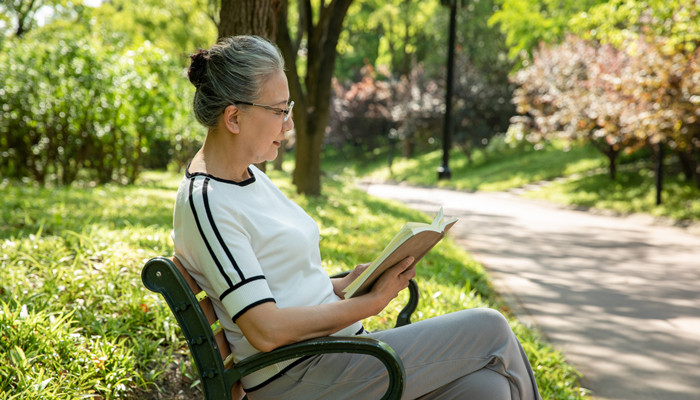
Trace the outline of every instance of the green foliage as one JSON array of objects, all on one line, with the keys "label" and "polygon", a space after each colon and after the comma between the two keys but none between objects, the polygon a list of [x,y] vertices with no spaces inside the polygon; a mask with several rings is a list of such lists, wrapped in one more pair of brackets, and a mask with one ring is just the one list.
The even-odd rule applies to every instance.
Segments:
[{"label": "green foliage", "polygon": [[554,44],[562,41],[567,33],[573,33],[586,39],[593,39],[620,47],[642,35],[667,37],[671,47],[681,47],[690,53],[700,44],[700,2],[696,0],[587,0],[583,1],[535,0],[500,0],[500,6],[490,19],[489,23],[498,26],[505,35],[510,57],[515,60],[518,56],[527,60],[540,43]]},{"label": "green foliage", "polygon": [[[180,176],[145,172],[138,186],[107,185],[96,189],[75,187],[52,189],[14,185],[1,187],[3,198],[0,231],[0,350],[5,357],[0,357],[0,393],[12,393],[14,399],[70,399],[90,396],[107,399],[126,398],[173,398],[184,393],[194,396],[197,391],[188,388],[197,375],[182,358],[188,351],[173,317],[162,299],[142,286],[139,273],[145,260],[153,256],[172,254],[170,238],[172,205]],[[341,178],[327,181],[324,198],[297,196],[286,176],[274,171],[271,176],[291,198],[304,207],[319,224],[324,267],[331,273],[351,268],[372,258],[406,219],[428,221],[428,216],[393,203],[371,198]],[[484,306],[504,309],[491,288],[485,270],[448,238],[439,244],[420,264],[421,301],[415,319],[423,319],[459,309]],[[531,331],[512,321],[537,373],[538,384],[545,399],[585,399],[585,391],[576,385],[577,373],[564,362],[562,356]],[[391,327],[403,298],[394,302],[379,316],[364,322],[373,330]],[[180,373],[171,374],[173,365]]]},{"label": "green foliage", "polygon": [[[465,5],[457,9],[457,54],[463,54],[465,59],[485,76],[487,81],[495,86],[506,83],[503,80],[513,67],[512,61],[508,60],[508,50],[506,36],[499,28],[489,21],[494,14],[500,0],[472,0],[463,2]],[[445,38],[447,38],[447,23],[444,27]],[[439,42],[437,45],[444,46]],[[447,43],[446,39],[443,43]]]},{"label": "green foliage", "polygon": [[127,38],[127,47],[138,47],[142,43],[148,41],[154,46],[162,49],[177,63],[182,66],[189,65],[188,55],[193,53],[199,48],[208,48],[217,39],[217,29],[211,9],[209,0],[142,0],[137,2],[126,0],[113,0],[104,2],[97,8],[85,10],[84,18],[85,23],[93,25],[93,29],[106,32],[119,32]]},{"label": "green foliage", "polygon": [[700,0],[650,0],[642,2],[634,0],[610,0],[595,6],[571,19],[569,25],[572,32],[586,39],[595,39],[605,43],[610,43],[619,48],[624,47],[627,43],[635,41],[641,36],[654,36],[668,38],[667,47],[672,48],[679,48],[687,52],[693,52],[700,43]]},{"label": "green foliage", "polygon": [[[341,37],[336,75],[342,83],[336,87],[331,116],[329,142],[352,143],[354,154],[372,151],[378,146],[402,148],[402,154],[406,156],[425,147],[427,142],[439,136],[443,122],[449,10],[437,1],[355,1],[349,11],[345,31]],[[488,24],[487,20],[493,12],[494,0],[460,2],[457,12],[456,76],[454,84],[453,119],[455,123],[455,142],[469,157],[476,148],[485,146],[494,135],[506,131],[509,119],[515,112],[510,100],[513,88],[507,78],[513,64],[507,57],[503,36],[497,28]]]},{"label": "green foliage", "polygon": [[[335,76],[342,81],[357,81],[363,76],[362,69],[368,65],[374,68],[379,78],[409,76],[415,67],[422,66],[431,80],[445,75],[449,29],[449,9],[441,5],[439,1],[395,0],[390,1],[368,0],[355,0],[350,8],[338,46],[338,57]],[[504,43],[504,37],[497,28],[486,23],[493,12],[495,0],[477,0],[466,2],[457,9],[457,53],[489,78],[490,82],[501,82],[511,67],[505,56],[507,49]]]},{"label": "green foliage", "polygon": [[526,55],[528,59],[530,52],[536,48],[540,42],[549,43],[556,43],[564,39],[565,35],[568,31],[569,21],[580,13],[588,10],[592,7],[606,2],[606,0],[500,0],[500,7],[489,20],[490,24],[499,26],[500,30],[505,34],[510,58],[514,59]]},{"label": "green foliage", "polygon": [[384,1],[376,0],[354,1],[346,18],[345,27],[338,45],[339,54],[336,69],[336,75],[340,80],[351,79],[358,80],[360,69],[367,64],[374,66],[385,76],[395,76],[408,75],[415,64],[428,58],[438,58],[443,62],[446,52],[434,52],[436,42],[447,35],[439,30],[445,25],[445,13],[437,1],[399,0]]},{"label": "green foliage", "polygon": [[[0,26],[0,37],[11,34],[17,37],[22,36],[36,27],[38,23],[36,16],[40,9],[44,7],[53,7],[66,4],[66,0],[5,0],[0,5],[0,22],[4,22]],[[78,0],[78,4],[82,1]]]},{"label": "green foliage", "polygon": [[151,145],[160,139],[186,134],[193,122],[182,96],[192,90],[181,77],[181,68],[161,50],[146,42],[136,47],[124,47],[119,35],[102,36],[77,29],[70,31],[58,23],[50,28],[35,31],[14,42],[0,57],[0,102],[2,106],[0,122],[0,171],[7,177],[28,177],[40,183],[53,182],[67,184],[79,179],[95,180],[102,183],[112,181],[133,182],[140,172],[142,159]]}]

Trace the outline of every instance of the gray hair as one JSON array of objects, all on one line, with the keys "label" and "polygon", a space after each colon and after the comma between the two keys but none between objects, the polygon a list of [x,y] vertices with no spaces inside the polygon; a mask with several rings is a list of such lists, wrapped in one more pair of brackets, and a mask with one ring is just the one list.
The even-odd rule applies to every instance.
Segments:
[{"label": "gray hair", "polygon": [[216,126],[219,116],[227,106],[239,101],[244,102],[255,102],[260,96],[264,82],[273,74],[284,69],[284,61],[277,46],[265,39],[257,36],[233,36],[221,40],[208,50],[202,50],[190,56],[191,62],[188,72],[189,79],[196,88],[193,103],[195,117],[203,125],[209,128]]}]

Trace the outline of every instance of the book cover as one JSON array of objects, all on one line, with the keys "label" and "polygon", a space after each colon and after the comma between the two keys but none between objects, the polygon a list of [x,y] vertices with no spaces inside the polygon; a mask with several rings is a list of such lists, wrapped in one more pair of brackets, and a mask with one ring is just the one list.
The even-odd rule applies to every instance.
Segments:
[{"label": "book cover", "polygon": [[414,256],[413,266],[439,242],[456,222],[456,217],[445,220],[442,206],[431,224],[415,222],[407,222],[397,233],[380,254],[363,273],[345,288],[344,295],[346,299],[364,294],[370,291],[373,284],[387,269],[409,256]]}]

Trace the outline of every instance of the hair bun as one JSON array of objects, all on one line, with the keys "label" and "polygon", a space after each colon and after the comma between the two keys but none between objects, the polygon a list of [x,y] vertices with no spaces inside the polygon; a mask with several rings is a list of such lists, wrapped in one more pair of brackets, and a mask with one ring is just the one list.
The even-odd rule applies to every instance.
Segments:
[{"label": "hair bun", "polygon": [[208,50],[200,49],[197,53],[190,55],[191,62],[190,66],[188,70],[188,77],[191,83],[197,88],[204,83],[206,75],[207,63],[209,58],[209,54]]}]

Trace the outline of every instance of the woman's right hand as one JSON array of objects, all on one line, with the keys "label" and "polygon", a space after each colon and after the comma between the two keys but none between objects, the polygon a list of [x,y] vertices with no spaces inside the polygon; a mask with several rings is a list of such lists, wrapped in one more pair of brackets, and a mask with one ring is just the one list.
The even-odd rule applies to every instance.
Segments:
[{"label": "woman's right hand", "polygon": [[416,269],[413,257],[408,257],[385,271],[380,278],[376,281],[368,295],[376,298],[378,310],[375,313],[381,312],[388,303],[396,297],[400,291],[409,286],[409,280],[416,276]]}]

